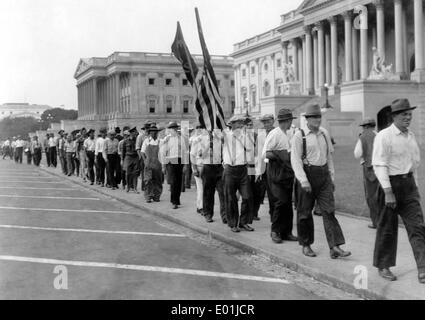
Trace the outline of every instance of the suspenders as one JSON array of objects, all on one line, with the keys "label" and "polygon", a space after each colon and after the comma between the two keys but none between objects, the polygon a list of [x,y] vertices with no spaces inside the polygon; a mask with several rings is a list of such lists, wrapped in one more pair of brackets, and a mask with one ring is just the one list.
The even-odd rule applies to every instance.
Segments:
[{"label": "suspenders", "polygon": [[[302,137],[302,145],[303,151],[301,158],[303,163],[304,163],[309,166],[310,165],[307,159],[307,150],[306,141],[306,137],[305,133],[303,129],[300,129]],[[322,131],[320,131],[322,134],[325,140],[327,149],[327,155],[329,155],[329,146],[327,138],[324,132]]]}]

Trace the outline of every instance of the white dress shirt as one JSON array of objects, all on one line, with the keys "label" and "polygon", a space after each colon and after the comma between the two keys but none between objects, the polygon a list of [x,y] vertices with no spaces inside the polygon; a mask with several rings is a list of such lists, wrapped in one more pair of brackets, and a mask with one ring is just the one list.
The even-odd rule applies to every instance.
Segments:
[{"label": "white dress shirt", "polygon": [[105,146],[105,139],[101,137],[99,137],[96,139],[95,148],[95,155],[98,155],[98,153],[103,153]]},{"label": "white dress shirt", "polygon": [[95,151],[96,140],[94,139],[87,138],[84,142],[84,147],[86,151]]},{"label": "white dress shirt", "polygon": [[145,139],[144,139],[143,143],[141,147],[141,152],[144,153],[145,153],[148,146],[149,145],[158,146],[159,144],[159,140],[158,138],[155,140],[151,137],[150,136]]},{"label": "white dress shirt", "polygon": [[372,163],[376,175],[383,189],[391,187],[389,176],[406,174],[410,172],[415,174],[420,162],[420,151],[414,135],[411,131],[403,133],[393,124],[391,126],[379,132],[375,139],[372,158]]},{"label": "white dress shirt", "polygon": [[[334,180],[334,167],[332,155],[333,151],[334,151],[329,133],[325,128],[320,127],[319,132],[314,133],[308,128],[304,130],[306,141],[306,158],[305,163],[314,166],[325,166],[327,163],[332,180]],[[297,179],[302,185],[306,185],[308,181],[306,174],[303,167],[304,164],[302,159],[303,149],[303,140],[301,131],[297,131],[294,136],[291,142],[291,164]]]},{"label": "white dress shirt", "polygon": [[239,129],[235,131],[231,130],[224,130],[223,133],[224,137],[223,154],[223,164],[225,165],[236,166],[245,165],[248,163],[248,159],[254,159],[254,144],[252,139],[250,139],[245,129]]}]

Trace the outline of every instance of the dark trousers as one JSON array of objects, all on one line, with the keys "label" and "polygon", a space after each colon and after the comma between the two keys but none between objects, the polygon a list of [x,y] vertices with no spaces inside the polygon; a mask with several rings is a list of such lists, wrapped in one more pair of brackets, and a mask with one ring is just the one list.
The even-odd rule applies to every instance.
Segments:
[{"label": "dark trousers", "polygon": [[220,206],[220,214],[222,221],[227,221],[226,213],[225,208],[225,202],[222,176],[223,176],[223,165],[208,165],[203,165],[202,173],[203,195],[203,210],[205,217],[213,218],[214,212],[215,192],[216,190],[219,196]]},{"label": "dark trousers", "polygon": [[266,188],[269,205],[269,213],[271,219],[274,211],[274,204],[275,200],[273,196],[269,186],[267,174],[267,171],[268,163],[266,167],[266,171],[262,176],[262,181],[263,181]]},{"label": "dark trousers", "polygon": [[79,177],[80,173],[80,160],[76,157],[78,156],[74,156],[73,159],[73,172],[75,171],[76,176]]},{"label": "dark trousers", "polygon": [[299,242],[302,246],[314,244],[314,223],[312,215],[312,211],[316,200],[322,212],[325,232],[329,248],[341,245],[345,243],[343,233],[338,221],[335,216],[335,204],[333,190],[334,189],[327,164],[323,167],[311,166],[304,166],[304,170],[312,188],[312,192],[308,193],[301,188],[301,184],[297,181],[298,196],[297,215],[297,225]]},{"label": "dark trousers", "polygon": [[95,155],[93,151],[87,151],[86,153],[88,161],[88,172],[89,178],[92,183],[94,183],[95,179],[94,165]]},{"label": "dark trousers", "polygon": [[390,178],[391,187],[395,196],[397,205],[395,209],[391,209],[385,205],[385,195],[383,190],[379,187],[378,198],[380,213],[378,220],[374,254],[374,266],[380,269],[389,268],[396,265],[397,242],[398,234],[398,215],[400,215],[404,223],[414,255],[419,272],[425,272],[425,225],[420,200],[420,196],[413,176],[407,177],[394,176]]},{"label": "dark trousers", "polygon": [[96,179],[100,184],[104,184],[105,182],[105,173],[106,163],[101,152],[99,152],[96,157],[97,160],[98,176]]},{"label": "dark trousers", "polygon": [[65,156],[66,162],[65,161],[66,165],[65,171],[66,169],[66,174],[70,174],[70,175],[74,173],[73,166],[73,161],[74,153],[72,152],[66,152],[66,158]]},{"label": "dark trousers", "polygon": [[51,148],[45,148],[45,153],[47,165],[49,168],[51,164],[50,149]]},{"label": "dark trousers", "polygon": [[23,151],[23,147],[16,147],[16,151],[14,152],[16,152],[15,161],[19,163],[22,163]]},{"label": "dark trousers", "polygon": [[180,205],[180,199],[182,183],[182,178],[183,166],[181,163],[181,158],[179,158],[177,163],[168,163],[167,166],[167,170],[170,181],[171,201],[172,205]]},{"label": "dark trousers", "polygon": [[57,165],[57,152],[56,147],[49,147],[50,160],[51,166],[52,164],[55,168]]},{"label": "dark trousers", "polygon": [[108,162],[106,166],[108,181],[109,185],[113,187],[117,187],[119,182],[120,170],[121,172],[120,163],[120,159],[118,155],[119,154],[108,154],[107,156]]},{"label": "dark trousers", "polygon": [[67,158],[66,153],[64,150],[59,150],[59,158],[61,166],[62,171],[64,174],[68,174]]},{"label": "dark trousers", "polygon": [[238,166],[233,166],[225,165],[223,177],[224,177],[224,184],[225,206],[228,225],[231,228],[248,224],[252,219],[252,210],[241,210],[241,214],[239,217],[238,202],[236,194],[238,190],[243,200],[249,200],[252,196],[252,192],[250,187],[249,178],[246,165]]},{"label": "dark trousers", "polygon": [[27,163],[29,166],[32,162],[32,154],[29,150],[28,152],[26,152],[27,159]]},{"label": "dark trousers", "polygon": [[42,155],[41,148],[36,148],[35,150],[34,148],[33,159],[34,165],[39,166],[42,158]]},{"label": "dark trousers", "polygon": [[251,190],[252,190],[252,198],[247,200],[243,198],[241,205],[241,211],[251,210],[253,212],[250,214],[251,218],[249,222],[251,224],[254,217],[258,217],[258,213],[261,205],[264,199],[266,190],[266,186],[262,180],[255,182],[255,175],[250,175],[248,178]]},{"label": "dark trousers", "polygon": [[376,177],[373,171],[373,167],[369,167],[363,166],[364,178],[363,178],[365,194],[366,201],[370,212],[371,221],[374,226],[377,226],[378,219],[379,213],[378,192],[379,188],[379,182]]},{"label": "dark trousers", "polygon": [[283,184],[276,183],[270,180],[269,178],[268,182],[269,186],[270,194],[274,201],[273,211],[271,217],[271,232],[275,232],[282,236],[283,238],[287,236],[292,234],[293,224],[293,214],[292,199],[293,183]]}]

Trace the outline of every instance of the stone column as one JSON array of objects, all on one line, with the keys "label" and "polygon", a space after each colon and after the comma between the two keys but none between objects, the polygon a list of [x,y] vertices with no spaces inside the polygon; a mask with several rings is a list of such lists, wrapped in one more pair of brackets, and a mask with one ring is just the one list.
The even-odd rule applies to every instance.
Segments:
[{"label": "stone column", "polygon": [[352,62],[353,68],[353,80],[358,80],[359,78],[359,48],[358,31],[357,29],[353,27],[352,30],[352,56],[353,64]]},{"label": "stone column", "polygon": [[338,83],[338,48],[337,27],[337,18],[334,16],[329,18],[330,27],[331,31],[331,65],[332,81],[332,85],[337,87]]},{"label": "stone column", "polygon": [[352,13],[351,11],[347,11],[343,13],[345,29],[345,81],[347,82],[352,81],[353,77],[352,55]]},{"label": "stone column", "polygon": [[301,38],[302,38],[302,59],[303,65],[302,69],[303,81],[302,80],[303,94],[304,92],[305,94],[307,85],[306,86],[307,80],[307,78],[306,73],[307,75],[306,68],[306,38],[304,34]]},{"label": "stone column", "polygon": [[283,41],[282,44],[282,60],[283,64],[287,64],[288,62],[288,46],[289,42],[287,41]]},{"label": "stone column", "polygon": [[313,76],[314,74],[314,86],[315,90],[319,87],[319,83],[318,72],[319,71],[318,66],[318,38],[317,29],[313,31],[313,57],[314,71]]},{"label": "stone column", "polygon": [[313,56],[312,43],[311,26],[306,26],[305,28],[304,26],[305,36],[306,60],[306,88],[307,92],[310,96],[314,94],[314,84],[313,71],[314,73],[313,64]]},{"label": "stone column", "polygon": [[382,0],[375,0],[374,5],[375,3],[376,11],[376,15],[377,27],[376,25],[377,31],[377,49],[384,57],[385,55],[385,26],[384,5],[384,1]]},{"label": "stone column", "polygon": [[299,76],[298,53],[298,40],[296,39],[292,39],[291,42],[292,47],[293,63],[295,78],[296,82],[297,81],[299,80]]},{"label": "stone column", "polygon": [[360,76],[362,80],[366,80],[368,77],[369,72],[368,63],[368,30],[369,29],[365,28],[364,29],[360,29],[360,48],[361,52],[360,57],[361,62],[360,65]]},{"label": "stone column", "polygon": [[[122,112],[120,106],[120,75],[119,73],[115,75],[115,107],[114,112]],[[130,77],[132,77],[132,73],[130,73]],[[129,111],[128,109],[127,113]],[[131,99],[130,100],[131,102]],[[130,107],[131,109],[131,106]]]},{"label": "stone column", "polygon": [[301,92],[303,92],[303,86],[304,76],[303,72],[304,68],[303,57],[303,53],[302,42],[300,46],[298,46],[297,54],[298,56],[298,72],[299,82],[301,85]]},{"label": "stone column", "polygon": [[332,81],[331,74],[331,43],[330,36],[329,32],[326,32],[325,37],[325,44],[326,70],[326,77],[325,82],[329,85],[330,85]]},{"label": "stone column", "polygon": [[425,72],[424,49],[424,32],[423,23],[424,25],[423,18],[423,5],[422,0],[414,0],[414,18],[415,40],[415,70],[410,77],[414,80],[421,82],[425,82]]},{"label": "stone column", "polygon": [[240,87],[239,81],[238,79],[239,65],[233,65],[234,75],[235,93],[235,114],[236,112],[236,108],[237,110],[240,106],[240,96],[239,98],[241,88]]},{"label": "stone column", "polygon": [[323,22],[319,22],[317,23],[316,24],[317,31],[318,45],[318,84],[319,88],[323,87],[325,83],[325,75],[326,77],[325,68],[325,47],[324,30],[324,26]]},{"label": "stone column", "polygon": [[402,0],[394,0],[394,7],[395,29],[395,53],[396,59],[395,57],[396,63],[395,70],[397,75],[399,75],[401,79],[405,79],[405,75],[403,63],[403,38],[402,34],[403,32],[402,19],[403,21],[402,14],[403,16],[402,9]]},{"label": "stone column", "polygon": [[99,114],[99,108],[97,98],[97,80],[95,77],[92,82],[93,90],[93,94],[92,92],[93,98],[94,112],[97,117]]}]

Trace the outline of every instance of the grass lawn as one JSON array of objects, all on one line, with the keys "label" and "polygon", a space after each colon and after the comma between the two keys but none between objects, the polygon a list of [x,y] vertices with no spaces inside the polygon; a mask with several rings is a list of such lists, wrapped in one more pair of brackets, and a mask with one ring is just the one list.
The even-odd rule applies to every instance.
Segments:
[{"label": "grass lawn", "polygon": [[[354,146],[341,146],[335,145],[334,163],[335,165],[335,183],[336,189],[335,194],[336,210],[356,215],[369,217],[369,212],[366,203],[364,194],[362,169],[358,160],[353,157]],[[425,165],[420,165],[418,173],[419,183],[419,190],[421,197],[425,192]],[[421,155],[424,156],[425,149],[421,149]],[[424,207],[424,202],[422,198],[422,207]]]}]

